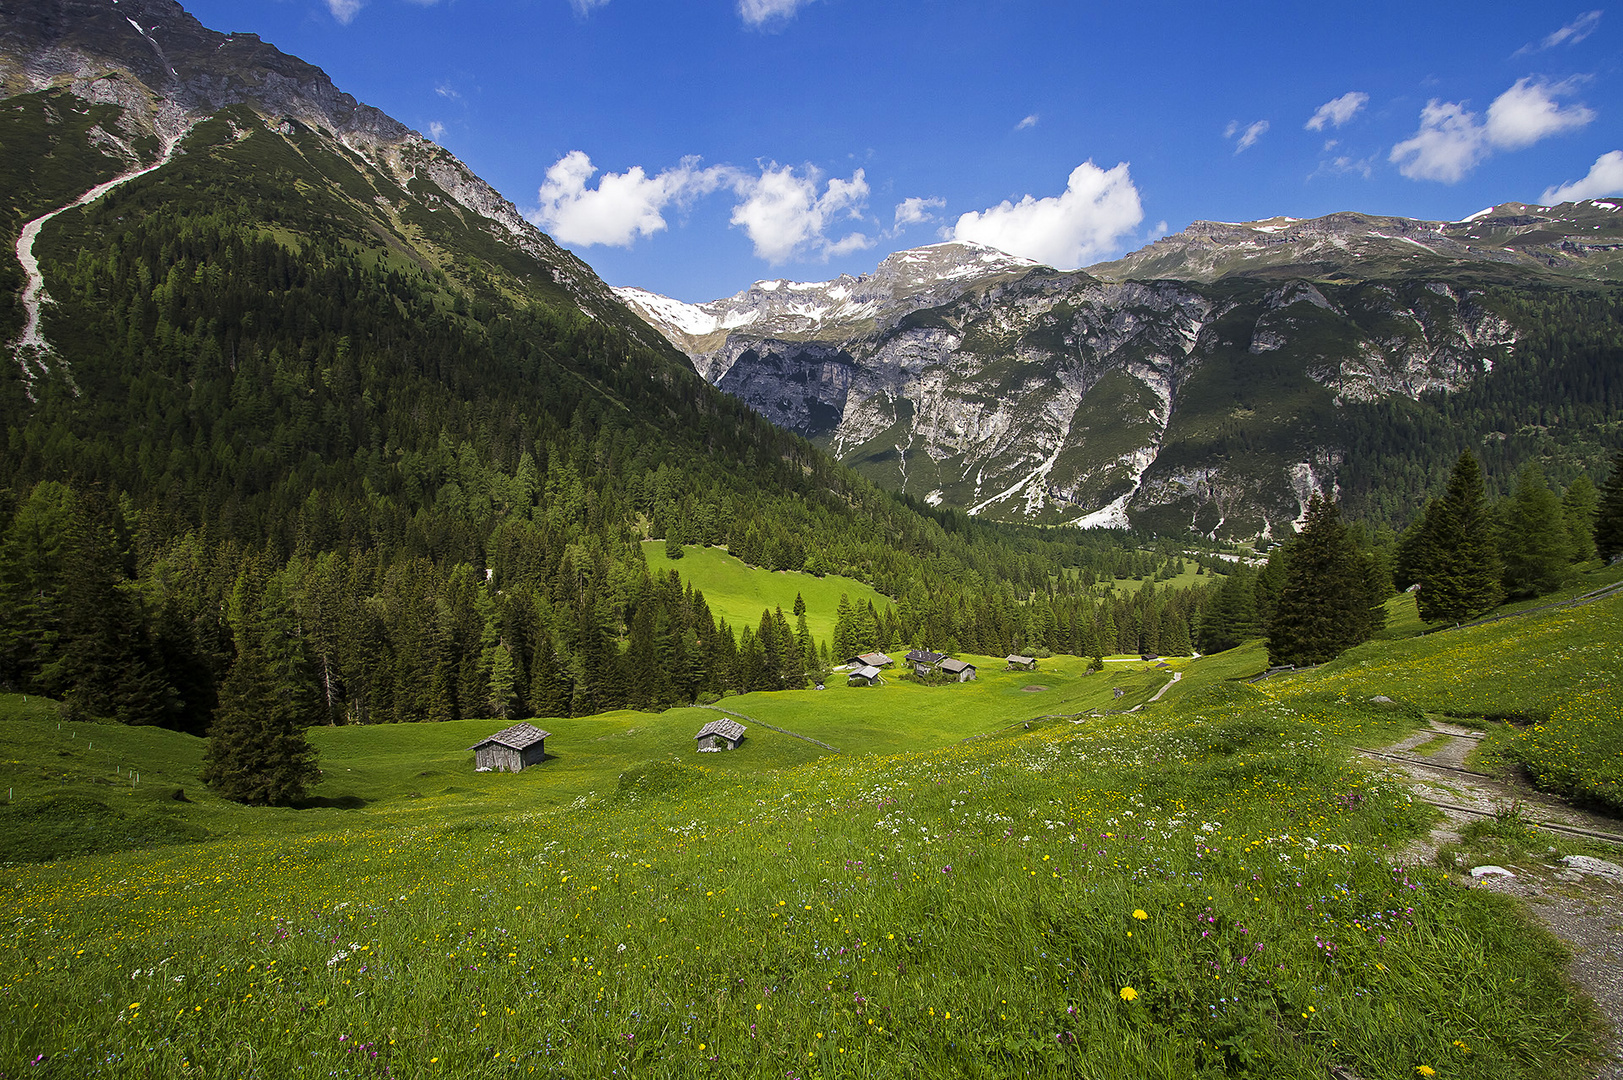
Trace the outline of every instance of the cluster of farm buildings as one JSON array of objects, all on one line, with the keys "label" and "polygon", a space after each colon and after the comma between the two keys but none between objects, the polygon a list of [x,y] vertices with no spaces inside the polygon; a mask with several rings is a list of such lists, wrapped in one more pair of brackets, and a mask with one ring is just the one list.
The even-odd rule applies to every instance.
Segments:
[{"label": "cluster of farm buildings", "polygon": [[[519,723],[495,733],[471,747],[477,772],[503,771],[518,772],[546,760],[545,741],[551,734],[528,723]],[[914,648],[903,660],[918,678],[932,679],[938,677],[961,683],[977,679],[977,669],[974,664],[923,648]],[[744,739],[747,728],[736,720],[725,718],[707,722],[695,736],[697,752],[713,752],[737,749]],[[843,667],[848,673],[848,686],[876,686],[884,683],[884,671],[895,667],[896,661],[883,652],[870,652],[849,659]],[[1036,670],[1036,658],[1011,654],[1006,659],[1009,670]]]},{"label": "cluster of farm buildings", "polygon": [[[967,682],[977,679],[977,665],[925,648],[914,648],[906,656],[903,661],[919,679],[933,679],[941,675],[948,681]],[[880,686],[884,681],[883,673],[897,662],[884,652],[870,652],[850,658],[844,666],[848,671],[848,686]],[[1011,654],[1006,658],[1007,670],[1036,670],[1036,660],[1032,657]]]}]

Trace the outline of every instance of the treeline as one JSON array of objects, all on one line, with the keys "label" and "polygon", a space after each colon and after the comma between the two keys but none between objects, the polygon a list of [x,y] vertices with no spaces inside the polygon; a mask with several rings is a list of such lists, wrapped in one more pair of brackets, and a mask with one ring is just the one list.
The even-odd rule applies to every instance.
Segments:
[{"label": "treeline", "polygon": [[292,706],[301,724],[436,721],[469,717],[570,716],[622,707],[657,708],[749,691],[797,688],[860,649],[921,644],[972,652],[1047,651],[1090,655],[1121,651],[1187,652],[1204,590],[1160,590],[1149,580],[1138,590],[1100,600],[1055,576],[1043,594],[1019,598],[1008,584],[912,592],[880,610],[841,603],[833,641],[813,642],[800,605],[792,625],[782,611],[764,611],[758,624],[733,627],[713,615],[703,596],[671,574],[650,574],[634,537],[562,527],[546,513],[503,521],[487,540],[483,565],[451,564],[380,548],[316,550],[282,559],[267,547],[214,540],[206,528],[173,537],[149,536],[133,503],[44,481],[8,510],[0,542],[0,685],[61,696],[74,716],[205,732],[242,672],[277,671],[276,708]]},{"label": "treeline", "polygon": [[[1339,556],[1323,557],[1313,575],[1317,598],[1288,618],[1300,621],[1315,610],[1332,612],[1356,640],[1364,640],[1380,626],[1368,627],[1361,613],[1394,590],[1415,589],[1419,616],[1427,622],[1458,621],[1483,614],[1505,600],[1529,598],[1556,591],[1576,579],[1579,564],[1599,558],[1605,562],[1623,555],[1623,451],[1614,457],[1606,484],[1598,493],[1586,474],[1579,474],[1561,493],[1552,488],[1537,461],[1520,468],[1509,496],[1489,499],[1482,469],[1474,455],[1464,451],[1456,462],[1443,493],[1431,501],[1400,536],[1341,525],[1338,513],[1319,527]],[[1206,597],[1196,637],[1202,652],[1222,651],[1259,636],[1281,641],[1301,634],[1282,625],[1280,603],[1309,530],[1274,550],[1260,568],[1241,563]],[[1354,610],[1336,607],[1336,594],[1355,596]]]},{"label": "treeline", "polygon": [[1574,564],[1600,557],[1608,561],[1623,553],[1623,451],[1615,457],[1604,491],[1598,494],[1586,475],[1581,475],[1560,494],[1551,488],[1539,463],[1528,463],[1519,471],[1511,495],[1496,501],[1487,499],[1481,468],[1474,455],[1465,451],[1456,462],[1443,495],[1431,501],[1396,546],[1395,581],[1401,587],[1415,587],[1420,617],[1428,622],[1464,620],[1486,612],[1504,600],[1538,596],[1561,588],[1576,576]]}]

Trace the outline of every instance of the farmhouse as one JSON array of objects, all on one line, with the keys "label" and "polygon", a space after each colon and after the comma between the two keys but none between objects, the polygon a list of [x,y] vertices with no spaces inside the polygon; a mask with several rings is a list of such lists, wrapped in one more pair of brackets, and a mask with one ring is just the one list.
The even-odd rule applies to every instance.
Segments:
[{"label": "farmhouse", "polygon": [[1037,667],[1036,658],[1012,654],[1006,657],[1007,665],[1007,670],[1016,670],[1035,671]]},{"label": "farmhouse", "polygon": [[470,748],[475,754],[476,772],[499,771],[518,772],[531,765],[542,763],[545,758],[544,741],[550,733],[539,729],[528,723],[520,723],[498,732]]},{"label": "farmhouse", "polygon": [[868,686],[881,685],[884,681],[878,668],[868,665],[851,672],[848,677],[848,686]]},{"label": "farmhouse", "polygon": [[697,752],[727,751],[737,749],[743,738],[746,730],[745,726],[732,719],[721,719],[706,723],[696,735]]},{"label": "farmhouse", "polygon": [[908,663],[915,665],[915,667],[933,668],[946,658],[946,654],[936,652],[922,648],[915,648],[908,653],[906,659]]},{"label": "farmhouse", "polygon": [[977,676],[977,669],[975,665],[956,659],[948,658],[942,660],[939,665],[940,670],[961,683],[975,680]]},{"label": "farmhouse", "polygon": [[889,666],[894,662],[892,658],[883,652],[871,652],[850,658],[847,663],[854,667],[865,667],[884,668]]}]

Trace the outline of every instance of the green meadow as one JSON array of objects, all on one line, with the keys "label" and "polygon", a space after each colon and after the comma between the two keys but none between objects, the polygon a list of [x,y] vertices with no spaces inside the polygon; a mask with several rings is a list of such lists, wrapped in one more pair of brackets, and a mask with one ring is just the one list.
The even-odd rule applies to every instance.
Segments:
[{"label": "green meadow", "polygon": [[977,1076],[1535,1077],[1588,1074],[1598,1059],[1600,1020],[1562,976],[1563,951],[1503,896],[1462,887],[1440,869],[1396,866],[1393,854],[1435,820],[1392,774],[1360,763],[1350,748],[1385,744],[1421,727],[1427,712],[1485,716],[1510,707],[1558,719],[1616,680],[1623,641],[1623,599],[1367,647],[1327,666],[1247,684],[1267,663],[1261,643],[1168,668],[1058,658],[1019,674],[988,658],[976,683],[929,687],[906,682],[727,697],[719,705],[753,720],[738,752],[694,754],[692,737],[712,709],[547,720],[549,761],[518,775],[473,773],[471,747],[500,721],[313,730],[325,777],[304,809],[251,809],[217,800],[197,782],[203,742],[167,731],[60,724],[38,699],[0,698],[0,782],[14,792],[0,819],[9,860],[0,870],[0,1074],[72,1077]]},{"label": "green meadow", "polygon": [[840,596],[845,593],[853,604],[871,602],[880,613],[894,601],[862,582],[834,575],[820,577],[800,572],[772,571],[746,565],[723,548],[687,545],[680,560],[667,559],[664,541],[647,541],[642,544],[643,555],[651,571],[657,574],[676,570],[684,583],[702,592],[711,611],[736,629],[758,625],[762,611],[780,607],[793,624],[793,607],[797,594],[803,597],[807,607],[807,624],[815,641],[824,642],[832,639]]}]

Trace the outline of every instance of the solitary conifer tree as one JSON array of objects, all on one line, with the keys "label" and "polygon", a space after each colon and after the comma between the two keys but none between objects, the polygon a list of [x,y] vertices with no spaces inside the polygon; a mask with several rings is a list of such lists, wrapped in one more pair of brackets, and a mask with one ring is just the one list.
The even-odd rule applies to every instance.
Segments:
[{"label": "solitary conifer tree", "polygon": [[274,581],[265,589],[253,567],[240,575],[232,600],[232,620],[238,656],[221,688],[219,708],[209,734],[202,780],[228,799],[255,805],[288,805],[301,800],[321,775],[304,729],[321,718],[315,685],[306,663],[289,606]]},{"label": "solitary conifer tree", "polygon": [[1504,565],[1504,584],[1507,595],[1514,597],[1541,595],[1558,589],[1571,573],[1572,539],[1562,513],[1561,501],[1547,486],[1542,468],[1535,462],[1529,462],[1519,473],[1516,490],[1501,511],[1500,544]]},{"label": "solitary conifer tree", "polygon": [[1501,566],[1479,465],[1468,450],[1456,462],[1443,498],[1429,508],[1417,566],[1420,589],[1417,599],[1420,617],[1427,622],[1446,621],[1455,622],[1483,613],[1498,604],[1502,597]]},{"label": "solitary conifer tree", "polygon": [[1586,474],[1580,474],[1568,487],[1562,499],[1562,515],[1572,542],[1572,557],[1574,562],[1583,562],[1595,558],[1595,543],[1594,534],[1597,509],[1597,496],[1595,487]]},{"label": "solitary conifer tree", "polygon": [[1371,586],[1373,576],[1351,539],[1335,505],[1315,494],[1310,502],[1303,532],[1289,544],[1284,559],[1285,578],[1269,625],[1268,648],[1271,663],[1300,665],[1326,662],[1353,645],[1369,639],[1385,622],[1385,611]]}]

